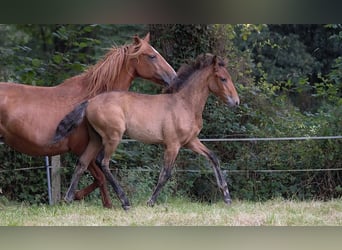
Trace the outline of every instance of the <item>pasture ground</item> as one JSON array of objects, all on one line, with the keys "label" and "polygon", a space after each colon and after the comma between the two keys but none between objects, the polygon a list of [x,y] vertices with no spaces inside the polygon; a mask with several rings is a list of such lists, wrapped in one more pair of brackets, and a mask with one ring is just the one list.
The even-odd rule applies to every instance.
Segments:
[{"label": "pasture ground", "polygon": [[132,208],[127,212],[123,211],[117,204],[113,209],[105,209],[98,203],[94,203],[83,201],[70,204],[60,204],[52,206],[46,205],[38,205],[16,204],[0,201],[0,226],[261,226],[305,226],[342,225],[342,199],[337,199],[324,202],[322,201],[294,201],[278,199],[262,202],[256,202],[240,201],[234,200],[232,205],[228,207],[222,202],[210,204],[189,201],[181,199],[172,199],[163,203],[159,203],[152,208],[148,207],[144,204],[133,204]]}]

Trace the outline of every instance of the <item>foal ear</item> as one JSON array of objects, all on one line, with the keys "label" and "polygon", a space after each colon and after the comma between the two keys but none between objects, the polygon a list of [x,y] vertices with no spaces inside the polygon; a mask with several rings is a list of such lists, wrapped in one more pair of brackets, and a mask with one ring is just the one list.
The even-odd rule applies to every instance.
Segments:
[{"label": "foal ear", "polygon": [[214,70],[215,72],[218,71],[219,65],[217,55],[214,55],[213,60]]}]

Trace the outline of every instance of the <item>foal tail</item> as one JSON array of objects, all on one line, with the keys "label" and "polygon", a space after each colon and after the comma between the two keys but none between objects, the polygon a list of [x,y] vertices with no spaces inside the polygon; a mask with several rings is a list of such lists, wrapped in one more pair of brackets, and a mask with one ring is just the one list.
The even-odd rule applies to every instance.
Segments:
[{"label": "foal tail", "polygon": [[88,101],[84,101],[84,102],[80,104],[73,110],[68,114],[64,117],[58,125],[56,129],[55,135],[52,144],[56,143],[63,139],[65,137],[71,134],[72,131],[80,125],[83,120],[88,103]]}]

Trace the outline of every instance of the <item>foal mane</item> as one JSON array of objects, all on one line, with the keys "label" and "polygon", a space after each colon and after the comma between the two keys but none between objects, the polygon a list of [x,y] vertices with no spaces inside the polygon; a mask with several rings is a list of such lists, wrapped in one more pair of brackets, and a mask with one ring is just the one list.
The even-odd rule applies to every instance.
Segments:
[{"label": "foal mane", "polygon": [[124,66],[128,67],[127,66],[128,61],[132,58],[137,57],[141,54],[142,48],[142,43],[141,41],[137,43],[125,45],[118,47],[114,46],[105,54],[103,58],[94,65],[88,68],[84,75],[85,80],[86,78],[89,97],[92,97],[98,94],[106,91],[110,91],[114,89],[114,85],[118,80],[119,75]]},{"label": "foal mane", "polygon": [[183,64],[179,69],[177,73],[177,76],[168,87],[164,88],[163,93],[167,93],[166,94],[178,92],[181,88],[185,86],[188,81],[189,78],[196,72],[213,64],[214,62],[215,56],[218,61],[218,65],[221,66],[225,66],[225,64],[224,60],[220,57],[216,57],[215,55],[208,53],[204,54],[200,54],[197,58],[190,62],[186,64]]}]

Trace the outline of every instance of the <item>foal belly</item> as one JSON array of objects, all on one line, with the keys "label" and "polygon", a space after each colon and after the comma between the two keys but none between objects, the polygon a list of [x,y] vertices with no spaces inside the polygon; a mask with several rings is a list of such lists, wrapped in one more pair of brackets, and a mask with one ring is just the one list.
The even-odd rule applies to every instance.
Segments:
[{"label": "foal belly", "polygon": [[151,144],[158,144],[163,142],[162,137],[159,131],[152,128],[147,127],[143,128],[135,127],[131,127],[126,130],[127,135],[131,138],[144,143]]}]

